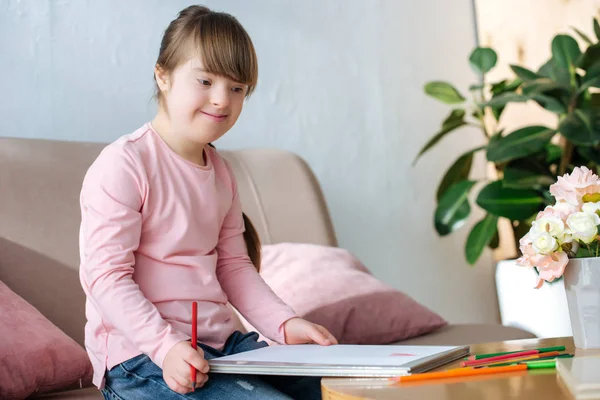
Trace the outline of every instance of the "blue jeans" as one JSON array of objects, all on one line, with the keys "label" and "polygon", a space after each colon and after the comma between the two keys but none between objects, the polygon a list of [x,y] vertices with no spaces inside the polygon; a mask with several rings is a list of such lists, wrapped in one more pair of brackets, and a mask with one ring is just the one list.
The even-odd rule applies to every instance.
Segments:
[{"label": "blue jeans", "polygon": [[[106,400],[183,399],[237,400],[256,399],[299,399],[314,400],[321,399],[320,378],[316,377],[272,376],[259,376],[209,373],[209,378],[202,388],[184,395],[179,394],[171,390],[163,379],[163,371],[145,355],[140,355],[115,366],[105,374],[106,382],[102,392]],[[268,346],[264,341],[258,342],[258,334],[254,332],[243,334],[236,331],[228,338],[222,352],[198,342],[198,346],[204,349],[206,360],[260,348]]]}]

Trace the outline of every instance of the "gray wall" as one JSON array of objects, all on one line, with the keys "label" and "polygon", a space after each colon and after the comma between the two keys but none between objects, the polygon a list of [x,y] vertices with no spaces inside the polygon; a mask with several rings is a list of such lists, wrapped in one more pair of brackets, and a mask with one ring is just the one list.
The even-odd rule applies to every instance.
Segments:
[{"label": "gray wall", "polygon": [[[454,82],[463,90],[476,79],[468,67],[467,57],[475,42],[471,1],[325,0],[210,0],[204,4],[237,16],[253,38],[260,61],[260,79],[257,91],[248,102],[237,125],[216,145],[223,148],[276,147],[295,151],[308,161],[322,183],[341,245],[355,253],[380,279],[407,293],[454,322],[497,321],[492,255],[486,253],[475,269],[465,265],[463,247],[467,230],[443,239],[436,237],[432,221],[435,188],[443,172],[462,151],[477,145],[481,134],[468,128],[454,134],[455,140],[446,140],[415,167],[410,165],[419,149],[434,132],[449,109],[422,94],[422,86],[427,80],[442,79]],[[2,69],[0,108],[0,135],[9,136],[107,142],[132,131],[154,116],[152,73],[161,35],[168,23],[189,1],[123,0],[0,0],[0,53]]]}]

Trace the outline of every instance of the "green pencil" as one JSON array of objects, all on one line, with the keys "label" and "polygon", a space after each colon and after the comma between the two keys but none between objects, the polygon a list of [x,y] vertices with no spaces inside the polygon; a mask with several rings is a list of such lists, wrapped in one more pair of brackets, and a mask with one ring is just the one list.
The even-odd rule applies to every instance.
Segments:
[{"label": "green pencil", "polygon": [[[525,351],[523,350],[519,350],[517,351],[505,352],[485,354],[475,355],[470,356],[464,359],[467,360],[477,360],[491,357],[515,353]],[[540,353],[554,351],[563,351],[565,350],[565,346],[556,346],[552,347],[540,348],[537,349]]]},{"label": "green pencil", "polygon": [[527,369],[538,369],[555,368],[556,364],[555,360],[550,360],[546,361],[528,362],[523,363],[527,365]]},{"label": "green pencil", "polygon": [[[527,365],[539,363],[540,364],[547,362],[555,362],[556,357],[557,358],[571,358],[575,355],[571,354],[559,354],[561,355],[551,357],[543,358],[528,360],[513,362],[508,362],[499,364],[495,364],[493,365],[494,367],[499,366],[505,366],[521,364],[527,364]],[[479,366],[482,367],[486,367],[485,365],[483,366]]]}]

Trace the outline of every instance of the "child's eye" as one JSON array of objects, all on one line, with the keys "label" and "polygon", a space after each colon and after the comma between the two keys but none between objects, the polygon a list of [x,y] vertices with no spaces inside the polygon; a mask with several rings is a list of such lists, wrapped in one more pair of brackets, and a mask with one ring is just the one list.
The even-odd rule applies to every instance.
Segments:
[{"label": "child's eye", "polygon": [[244,88],[240,87],[234,87],[232,90],[237,93],[242,93],[244,92]]},{"label": "child's eye", "polygon": [[205,86],[210,86],[211,84],[211,82],[207,80],[202,79],[198,79],[199,83]]}]

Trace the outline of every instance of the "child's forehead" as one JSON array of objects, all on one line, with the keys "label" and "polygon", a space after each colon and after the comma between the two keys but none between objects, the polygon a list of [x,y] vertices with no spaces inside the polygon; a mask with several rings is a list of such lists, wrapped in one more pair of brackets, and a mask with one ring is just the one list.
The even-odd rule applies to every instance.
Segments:
[{"label": "child's forehead", "polygon": [[198,55],[193,55],[188,58],[187,62],[186,62],[191,69],[205,69],[204,64],[200,56]]}]

